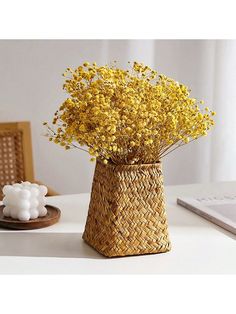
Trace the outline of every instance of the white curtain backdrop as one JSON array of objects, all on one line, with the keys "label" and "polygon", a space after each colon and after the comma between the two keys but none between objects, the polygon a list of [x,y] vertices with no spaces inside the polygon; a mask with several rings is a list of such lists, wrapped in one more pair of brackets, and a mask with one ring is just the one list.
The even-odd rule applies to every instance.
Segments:
[{"label": "white curtain backdrop", "polygon": [[89,163],[89,156],[79,151],[65,151],[49,142],[43,137],[42,121],[50,121],[54,112],[66,96],[62,90],[63,79],[61,75],[66,67],[75,67],[85,61],[95,61],[99,64],[104,64],[116,59],[122,67],[129,61],[135,60],[143,62],[185,84],[191,88],[193,97],[204,99],[206,104],[217,112],[215,129],[209,135],[174,152],[163,160],[165,179],[165,184],[179,184],[225,180],[236,180],[236,86],[236,41],[232,40],[87,40],[67,40],[55,41],[51,40],[33,41],[16,40],[12,41],[0,40],[0,121],[17,121],[30,120],[32,127],[34,158],[36,177],[62,193],[75,193],[88,192],[91,186],[94,164]]},{"label": "white curtain backdrop", "polygon": [[217,112],[216,121],[216,127],[212,135],[211,156],[210,154],[211,166],[210,179],[215,181],[224,180],[236,180],[236,41],[217,41],[215,47],[214,77],[213,94],[213,98],[214,108]]}]

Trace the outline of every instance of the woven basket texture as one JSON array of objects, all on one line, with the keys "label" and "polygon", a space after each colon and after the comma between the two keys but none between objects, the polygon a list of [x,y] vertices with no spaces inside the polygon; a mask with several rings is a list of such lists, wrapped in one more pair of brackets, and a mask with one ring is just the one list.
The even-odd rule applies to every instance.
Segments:
[{"label": "woven basket texture", "polygon": [[161,253],[169,251],[171,247],[168,234],[168,226],[166,216],[161,163],[138,165],[117,165],[111,164],[105,165],[101,162],[97,160],[94,176],[91,197],[85,230],[83,234],[83,238],[86,242],[100,253],[108,257],[134,255],[154,253]]},{"label": "woven basket texture", "polygon": [[3,196],[2,189],[4,185],[8,184],[12,184],[17,182],[24,181],[25,177],[24,172],[24,161],[23,157],[22,136],[22,132],[23,131],[19,130],[9,131],[0,131],[0,201]]}]

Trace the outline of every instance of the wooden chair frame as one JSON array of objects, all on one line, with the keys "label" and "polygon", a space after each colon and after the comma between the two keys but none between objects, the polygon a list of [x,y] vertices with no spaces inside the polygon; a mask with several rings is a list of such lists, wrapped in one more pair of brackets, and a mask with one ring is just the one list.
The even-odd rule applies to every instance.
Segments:
[{"label": "wooden chair frame", "polygon": [[[24,159],[25,179],[26,181],[33,182],[40,184],[43,184],[39,181],[36,181],[34,176],[33,157],[32,144],[31,129],[30,122],[26,121],[22,121],[24,122],[8,122],[0,123],[0,132],[3,131],[8,131],[19,130],[21,131],[23,136],[22,139],[22,146]],[[54,190],[48,187],[48,195],[58,195],[58,193],[54,191]]]}]

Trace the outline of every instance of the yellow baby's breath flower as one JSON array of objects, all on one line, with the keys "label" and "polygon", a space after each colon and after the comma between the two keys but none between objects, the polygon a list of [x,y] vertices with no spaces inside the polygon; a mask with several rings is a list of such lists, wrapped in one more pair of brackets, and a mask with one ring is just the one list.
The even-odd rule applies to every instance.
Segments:
[{"label": "yellow baby's breath flower", "polygon": [[162,74],[159,74],[148,66],[136,61],[129,64],[130,69],[126,70],[117,68],[115,62],[110,66],[99,66],[95,63],[85,62],[75,69],[67,68],[64,74],[66,80],[62,88],[70,95],[59,107],[54,116],[53,121],[54,129],[45,122],[44,124],[48,130],[48,139],[60,145],[67,149],[76,147],[87,151],[92,156],[91,160],[100,159],[106,164],[109,162],[125,164],[154,163],[158,161],[172,150],[200,137],[206,135],[215,122],[212,117],[216,114],[207,107],[202,109],[203,101],[198,101],[190,96],[190,91],[188,87]]}]

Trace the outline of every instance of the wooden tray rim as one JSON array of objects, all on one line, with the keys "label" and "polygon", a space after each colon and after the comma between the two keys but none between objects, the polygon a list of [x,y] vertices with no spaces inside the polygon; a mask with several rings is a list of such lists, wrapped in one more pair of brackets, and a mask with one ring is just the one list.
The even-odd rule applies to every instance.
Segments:
[{"label": "wooden tray rim", "polygon": [[[7,217],[0,217],[0,227],[3,228],[15,230],[27,230],[38,229],[48,227],[58,222],[60,218],[61,214],[61,213],[60,209],[52,205],[45,205],[46,209],[51,209],[52,212],[53,210],[56,214],[52,216],[47,216],[27,221],[14,220],[14,219]],[[4,205],[0,205],[0,212],[2,215],[2,211],[5,206]]]}]

